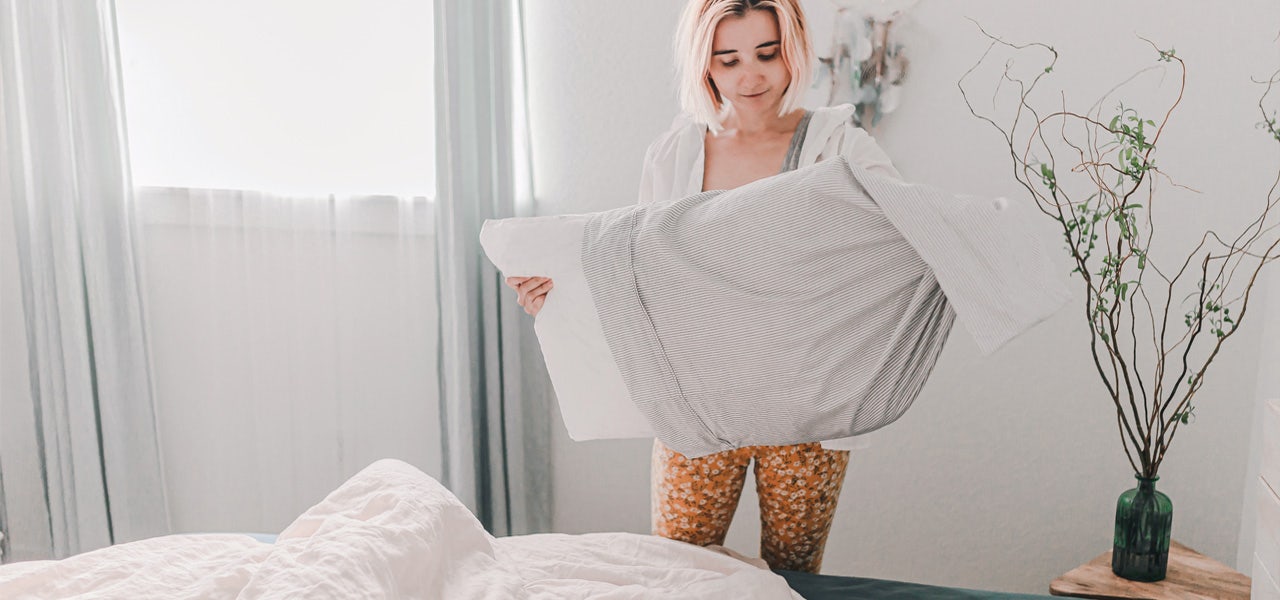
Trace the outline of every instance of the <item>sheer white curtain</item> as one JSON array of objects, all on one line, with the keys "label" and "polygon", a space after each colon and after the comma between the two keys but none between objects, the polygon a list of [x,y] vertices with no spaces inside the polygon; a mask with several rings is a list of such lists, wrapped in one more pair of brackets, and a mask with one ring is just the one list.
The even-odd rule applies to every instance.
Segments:
[{"label": "sheer white curtain", "polygon": [[221,0],[116,0],[142,247],[143,291],[147,306],[162,447],[175,531],[275,531],[376,458],[398,457],[437,477],[442,473],[437,372],[435,242],[432,196],[431,3],[418,0],[381,0],[375,5],[354,0]]},{"label": "sheer white curtain", "polygon": [[280,196],[256,192],[143,187],[138,194],[148,308],[162,436],[175,528],[179,531],[277,531],[351,475],[379,458],[396,457],[437,476],[442,472],[436,366],[437,322],[433,206],[423,197]]},{"label": "sheer white curtain", "polygon": [[[528,204],[527,157],[518,153],[522,117],[518,2],[510,0],[363,3],[155,1],[43,2],[0,0],[3,52],[3,187],[13,207],[32,393],[23,403],[6,398],[0,428],[33,429],[37,435],[0,437],[4,498],[23,500],[0,511],[16,539],[43,539],[58,556],[163,531],[277,531],[353,473],[379,457],[399,457],[444,480],[495,533],[546,531],[550,515],[549,389],[529,320],[502,291],[498,275],[481,256],[476,238],[482,218],[514,214],[520,197]],[[16,439],[40,448],[28,469],[9,451]],[[114,54],[117,15],[125,67],[122,77]],[[437,198],[431,166],[433,152],[440,172]],[[365,54],[338,42],[361,38]],[[256,61],[271,65],[255,75],[246,67]],[[249,110],[244,117],[221,121],[233,109]],[[294,133],[256,142],[258,133]],[[395,22],[416,30],[389,34]],[[10,418],[15,403],[27,419]],[[408,169],[381,170],[396,160]],[[38,499],[23,493],[41,485]]]},{"label": "sheer white curtain", "polygon": [[[384,457],[402,458],[444,481],[496,533],[545,529],[549,500],[547,413],[537,371],[523,368],[527,358],[538,359],[536,343],[518,336],[529,320],[510,302],[497,303],[497,278],[478,251],[479,216],[495,206],[513,206],[516,188],[515,142],[518,17],[512,0],[431,4],[402,0],[379,3],[233,0],[217,3],[120,0],[130,125],[137,172],[152,186],[140,189],[145,294],[151,327],[160,428],[176,530],[279,530],[295,515],[370,461]],[[335,196],[330,191],[423,190],[423,182],[437,195]],[[225,186],[253,190],[319,190],[322,195],[211,189]],[[196,23],[212,25],[178,38],[170,33]],[[360,49],[334,41],[361,38]],[[216,172],[230,183],[207,185]],[[383,170],[394,162],[408,169]]]},{"label": "sheer white curtain", "polygon": [[3,506],[14,558],[58,557],[165,532],[169,527],[149,376],[144,313],[138,287],[131,195],[124,138],[115,24],[111,1],[39,2],[0,0],[0,189],[12,214],[16,271],[20,284],[28,386],[24,394],[6,395],[0,417],[0,470],[5,474]]}]

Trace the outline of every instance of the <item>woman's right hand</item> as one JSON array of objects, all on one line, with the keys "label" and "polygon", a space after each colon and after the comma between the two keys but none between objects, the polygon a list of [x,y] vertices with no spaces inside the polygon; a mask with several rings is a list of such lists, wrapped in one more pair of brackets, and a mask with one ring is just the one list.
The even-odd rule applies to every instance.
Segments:
[{"label": "woman's right hand", "polygon": [[517,291],[517,301],[524,309],[526,313],[536,316],[545,302],[546,294],[554,287],[551,279],[546,277],[506,277],[505,283]]}]

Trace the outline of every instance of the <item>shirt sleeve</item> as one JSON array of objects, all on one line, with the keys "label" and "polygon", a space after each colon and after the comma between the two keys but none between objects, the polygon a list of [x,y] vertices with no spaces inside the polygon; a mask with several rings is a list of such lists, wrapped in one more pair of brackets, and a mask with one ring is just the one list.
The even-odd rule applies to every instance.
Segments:
[{"label": "shirt sleeve", "polygon": [[901,181],[902,177],[888,156],[871,135],[851,122],[847,122],[842,126],[843,134],[840,144],[840,154],[845,157],[850,164],[856,165],[870,172],[885,176]]},{"label": "shirt sleeve", "polygon": [[682,194],[692,161],[696,160],[698,153],[690,156],[689,137],[697,127],[689,121],[687,115],[681,114],[675,118],[670,129],[655,138],[646,150],[637,202],[641,204],[669,201]]},{"label": "shirt sleeve", "polygon": [[645,204],[653,202],[656,196],[656,184],[657,176],[654,155],[659,144],[657,140],[650,145],[646,151],[643,163],[638,196],[638,204]]}]

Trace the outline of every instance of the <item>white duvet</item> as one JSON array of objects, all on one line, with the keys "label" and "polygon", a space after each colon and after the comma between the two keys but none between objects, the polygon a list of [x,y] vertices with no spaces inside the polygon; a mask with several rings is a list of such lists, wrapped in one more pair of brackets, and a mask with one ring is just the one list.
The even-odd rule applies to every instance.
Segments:
[{"label": "white duvet", "polygon": [[799,599],[781,577],[742,560],[708,549],[656,537],[622,533],[575,535],[550,534],[493,538],[455,497],[438,482],[404,462],[384,460],[367,467],[297,519],[270,545],[243,535],[173,535],[113,546],[61,560],[17,563],[0,567],[0,599],[110,598],[305,598],[309,599],[414,598],[468,599],[581,598],[626,599],[661,598]]}]

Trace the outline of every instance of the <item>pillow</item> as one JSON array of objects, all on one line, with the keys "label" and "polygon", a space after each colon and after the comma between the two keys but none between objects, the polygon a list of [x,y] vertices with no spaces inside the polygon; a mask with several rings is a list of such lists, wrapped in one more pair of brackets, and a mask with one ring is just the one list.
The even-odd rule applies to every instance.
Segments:
[{"label": "pillow", "polygon": [[971,332],[980,352],[987,355],[1063,306],[1070,295],[1025,220],[1026,210],[1003,201],[955,194],[878,175],[837,157],[726,191],[709,191],[677,200],[580,215],[486,221],[480,240],[491,260],[508,276],[545,275],[557,283],[535,324],[567,426],[576,439],[656,435],[668,447],[691,458],[745,446],[794,444],[842,438],[874,431],[899,419],[920,393],[957,319]]},{"label": "pillow", "polygon": [[654,432],[630,398],[625,383],[604,336],[603,329],[583,271],[581,256],[583,228],[591,214],[485,220],[480,237],[481,244],[490,261],[507,277],[539,276],[550,277],[555,284],[535,319],[535,329],[569,437],[576,440],[653,437]]}]

